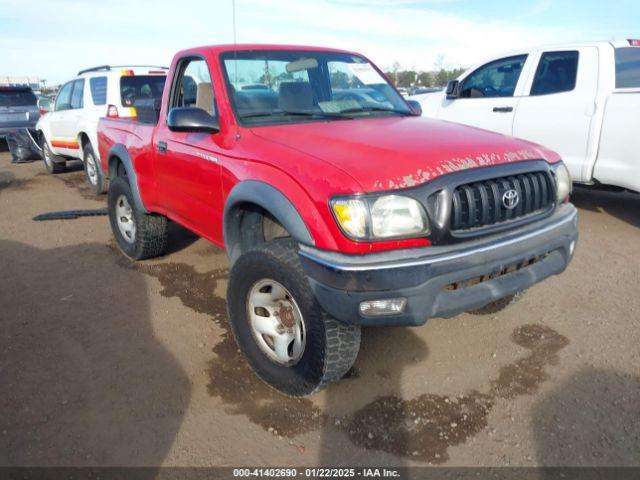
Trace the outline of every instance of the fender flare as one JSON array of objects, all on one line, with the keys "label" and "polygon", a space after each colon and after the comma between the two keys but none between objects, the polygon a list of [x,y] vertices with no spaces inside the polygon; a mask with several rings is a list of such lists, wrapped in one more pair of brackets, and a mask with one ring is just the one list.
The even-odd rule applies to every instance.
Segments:
[{"label": "fender flare", "polygon": [[149,213],[142,200],[138,184],[137,175],[130,156],[125,146],[121,144],[114,144],[109,151],[107,164],[108,168],[108,174],[110,179],[117,177],[117,162],[120,161],[123,165],[126,172],[128,182],[130,186],[136,207],[144,213]]},{"label": "fender flare", "polygon": [[76,137],[82,151],[84,150],[82,144],[82,137],[85,136],[87,137],[88,141],[91,146],[95,150],[93,143],[90,137],[85,128],[79,128]]},{"label": "fender flare", "polygon": [[238,207],[244,203],[254,204],[269,212],[291,235],[294,240],[305,245],[314,246],[315,242],[308,228],[297,209],[283,193],[274,187],[261,181],[247,180],[239,183],[233,188],[226,199],[223,217],[223,228],[224,242],[231,264],[235,263],[241,252],[241,219]]}]

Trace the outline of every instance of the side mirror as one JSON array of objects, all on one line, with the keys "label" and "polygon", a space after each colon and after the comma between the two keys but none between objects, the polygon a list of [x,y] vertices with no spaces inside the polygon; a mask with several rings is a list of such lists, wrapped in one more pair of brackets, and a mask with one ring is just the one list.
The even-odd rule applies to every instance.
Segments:
[{"label": "side mirror", "polygon": [[421,105],[418,101],[414,100],[407,100],[408,105],[410,106],[413,113],[417,116],[421,116],[422,114],[422,109]]},{"label": "side mirror", "polygon": [[43,115],[51,111],[52,111],[52,106],[53,106],[50,100],[42,98],[41,98],[37,100],[37,105],[41,115]]},{"label": "side mirror", "polygon": [[220,131],[220,126],[218,120],[213,117],[203,109],[194,107],[174,107],[169,112],[167,119],[167,126],[171,131],[188,132],[216,133]]},{"label": "side mirror", "polygon": [[454,99],[459,98],[459,81],[457,80],[452,80],[448,82],[446,89],[446,98],[449,99]]}]

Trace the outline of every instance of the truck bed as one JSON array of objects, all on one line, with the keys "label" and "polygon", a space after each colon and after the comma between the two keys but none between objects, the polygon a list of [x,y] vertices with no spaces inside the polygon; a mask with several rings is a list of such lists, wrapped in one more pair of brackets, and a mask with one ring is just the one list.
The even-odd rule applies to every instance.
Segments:
[{"label": "truck bed", "polygon": [[109,177],[114,172],[109,172],[109,153],[112,147],[117,144],[123,145],[131,155],[131,159],[135,172],[148,172],[148,174],[138,176],[138,185],[142,198],[145,203],[153,201],[152,166],[152,156],[153,140],[155,124],[149,123],[142,123],[134,120],[124,119],[100,118],[97,129],[99,150],[103,170]]},{"label": "truck bed", "polygon": [[638,133],[640,129],[640,89],[625,89],[614,93],[607,98],[598,155],[593,176],[599,183],[616,185],[636,191],[640,191],[640,172],[638,165],[640,158],[640,137]]}]

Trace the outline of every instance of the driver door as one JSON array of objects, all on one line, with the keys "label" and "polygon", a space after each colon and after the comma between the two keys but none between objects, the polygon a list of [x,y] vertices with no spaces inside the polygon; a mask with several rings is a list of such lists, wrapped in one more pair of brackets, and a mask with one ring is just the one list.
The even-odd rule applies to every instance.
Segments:
[{"label": "driver door", "polygon": [[480,67],[461,80],[458,91],[460,95],[456,99],[445,99],[438,115],[441,119],[477,127],[512,136],[514,118],[519,99],[519,91],[523,86],[526,79],[526,72],[529,65],[528,56],[524,54],[504,58],[491,62]]},{"label": "driver door", "polygon": [[[222,240],[222,209],[221,169],[220,164],[224,151],[218,144],[221,134],[170,131],[165,118],[160,120],[154,139],[155,159],[155,167],[160,201],[169,215],[199,233],[211,238]],[[217,117],[217,110],[211,76],[206,60],[200,57],[185,57],[179,61],[173,81],[167,112],[176,107],[195,107],[203,109],[213,117]]]}]

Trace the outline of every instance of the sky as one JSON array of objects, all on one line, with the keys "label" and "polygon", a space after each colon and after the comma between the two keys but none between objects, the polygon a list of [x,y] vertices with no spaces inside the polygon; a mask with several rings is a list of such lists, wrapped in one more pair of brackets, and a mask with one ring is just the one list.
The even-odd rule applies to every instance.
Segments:
[{"label": "sky", "polygon": [[[396,62],[406,69],[429,70],[436,66],[467,67],[500,52],[543,44],[581,41],[640,38],[640,5],[637,0],[363,0],[235,0],[237,43],[276,43],[329,46],[357,51],[367,56],[382,68],[388,68]],[[199,45],[234,42],[232,0],[0,0],[0,75],[26,75],[44,77],[50,85],[72,78],[79,69],[97,65],[150,64],[168,65],[177,50]]]}]

